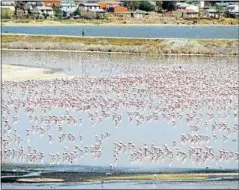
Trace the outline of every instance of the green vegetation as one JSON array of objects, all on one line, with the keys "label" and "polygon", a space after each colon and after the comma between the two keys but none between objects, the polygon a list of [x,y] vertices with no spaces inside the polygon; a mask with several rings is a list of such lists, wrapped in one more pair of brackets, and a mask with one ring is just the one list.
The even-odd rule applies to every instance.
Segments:
[{"label": "green vegetation", "polygon": [[157,39],[123,38],[111,38],[89,37],[74,37],[52,36],[42,36],[20,35],[2,34],[2,48],[13,49],[28,49],[51,50],[66,50],[89,51],[112,52],[148,54],[156,55],[167,54],[185,54],[222,55],[239,55],[239,40],[213,39]]},{"label": "green vegetation", "polygon": [[123,6],[127,7],[129,10],[133,10],[133,11],[138,9],[139,7],[139,5],[140,1],[138,0],[136,1],[123,1]]},{"label": "green vegetation", "polygon": [[169,11],[171,11],[175,10],[176,6],[176,1],[163,1],[162,5],[162,9]]},{"label": "green vegetation", "polygon": [[63,15],[63,13],[59,7],[55,7],[53,8],[54,14],[54,16],[59,19],[62,19]]},{"label": "green vegetation", "polygon": [[158,12],[162,12],[162,8],[163,2],[161,1],[156,1],[156,11]]},{"label": "green vegetation", "polygon": [[148,11],[153,11],[155,7],[154,5],[147,1],[142,1],[136,0],[138,1],[123,1],[123,5],[129,9],[130,10],[134,10],[132,11],[139,9],[139,10]]},{"label": "green vegetation", "polygon": [[75,14],[79,16],[83,15],[82,14],[80,9],[79,8],[77,9]]},{"label": "green vegetation", "polygon": [[147,1],[140,1],[139,5],[139,9],[145,11],[149,11],[147,12],[152,11],[155,9],[155,6],[149,2]]},{"label": "green vegetation", "polygon": [[14,11],[10,9],[3,8],[1,11],[1,18],[4,19],[12,19],[13,15],[14,15]]}]

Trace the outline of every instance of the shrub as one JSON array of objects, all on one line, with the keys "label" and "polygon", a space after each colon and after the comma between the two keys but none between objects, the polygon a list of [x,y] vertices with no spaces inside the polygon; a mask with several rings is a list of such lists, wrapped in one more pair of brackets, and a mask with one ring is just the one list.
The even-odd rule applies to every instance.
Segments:
[{"label": "shrub", "polygon": [[129,9],[130,10],[135,10],[139,9],[145,11],[153,11],[155,8],[155,6],[149,2],[147,1],[141,1],[137,0],[139,1],[123,1],[123,5]]},{"label": "shrub", "polygon": [[108,18],[107,14],[104,13],[103,15],[103,19],[106,20],[108,20]]},{"label": "shrub", "polygon": [[3,10],[2,8],[1,14],[1,18],[4,19],[11,19],[13,17],[14,13],[14,11],[13,10],[4,8]]},{"label": "shrub", "polygon": [[153,11],[155,8],[156,7],[149,2],[147,1],[141,1],[139,4],[139,9],[145,11]]},{"label": "shrub", "polygon": [[60,8],[56,7],[52,10],[54,11],[54,16],[59,19],[62,19],[63,14]]},{"label": "shrub", "polygon": [[44,15],[40,14],[39,17],[39,19],[44,19],[45,18]]},{"label": "shrub", "polygon": [[79,7],[75,13],[75,16],[79,15],[77,16],[79,16],[83,15],[81,13],[81,9],[80,11]]}]

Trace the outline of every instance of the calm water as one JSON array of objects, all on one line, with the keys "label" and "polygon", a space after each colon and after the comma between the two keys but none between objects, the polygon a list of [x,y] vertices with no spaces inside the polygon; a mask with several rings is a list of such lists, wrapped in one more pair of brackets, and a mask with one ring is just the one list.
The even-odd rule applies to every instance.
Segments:
[{"label": "calm water", "polygon": [[[185,67],[192,70],[206,68],[209,72],[206,74],[216,73],[218,67],[223,68],[223,71],[228,72],[237,68],[237,57],[216,57],[212,58],[208,57],[193,57],[189,58],[183,57],[161,57],[153,59],[149,57],[130,55],[90,54],[85,53],[37,52],[3,51],[2,57],[4,64],[12,64],[61,69],[61,71],[69,75],[96,77],[102,77],[123,76],[131,74],[135,75],[141,72],[160,67],[169,67],[175,68],[179,66]],[[188,132],[185,122],[180,122],[177,128],[169,127],[169,124],[164,121],[156,122],[137,128],[124,119],[117,129],[113,127],[111,121],[105,121],[101,126],[91,127],[86,115],[82,113],[83,124],[79,131],[88,138],[85,138],[82,146],[94,143],[94,135],[106,130],[112,134],[110,139],[105,142],[102,151],[104,155],[101,160],[95,160],[90,154],[84,157],[77,163],[82,165],[56,165],[52,166],[46,165],[11,165],[3,166],[4,174],[7,177],[12,171],[14,176],[16,172],[29,172],[30,175],[51,171],[58,172],[62,171],[77,172],[109,172],[108,164],[112,162],[113,142],[118,140],[127,141],[133,141],[138,147],[145,142],[160,145],[166,143],[171,145],[173,139],[180,143],[180,134]],[[171,188],[178,189],[238,189],[238,181],[230,181],[218,179],[213,181],[157,181],[154,185],[151,180],[147,181],[117,181],[105,182],[102,186],[101,182],[51,183],[36,183],[32,184],[18,183],[2,183],[2,189],[47,189],[51,188],[64,189],[127,189],[137,189],[141,188],[148,189],[167,189]],[[131,158],[127,155],[122,155],[119,160],[119,167],[116,167],[116,172],[178,172],[178,171],[185,172],[205,171],[206,164],[201,164],[195,165],[189,160],[183,164],[180,160],[173,161],[171,169],[166,161],[157,163],[150,163],[147,161],[143,164],[129,164]],[[33,134],[30,140],[32,146],[40,149],[46,153],[45,163],[49,163],[49,158],[48,153],[57,151],[62,152],[64,146],[73,147],[73,145],[67,142],[62,146],[55,142],[49,145],[47,141],[47,136],[41,137],[35,134]],[[224,142],[221,134],[217,132],[219,138],[216,142],[212,141],[209,145],[216,149],[226,148],[235,151],[239,150],[237,142],[228,141]],[[27,124],[29,120],[21,109],[18,123],[14,124],[19,134],[24,137]],[[222,164],[225,168],[237,168],[239,163],[234,160]],[[208,161],[207,165],[217,169],[209,172],[222,171],[214,161]],[[233,120],[230,114],[227,120],[230,125],[239,122]],[[211,135],[211,131],[204,129],[200,129],[200,132]],[[178,146],[183,150],[187,150],[188,146],[180,144]],[[234,133],[230,137],[238,140],[238,136]],[[75,132],[79,132],[71,127],[68,131]],[[53,128],[51,133],[57,135],[57,131]],[[19,148],[13,143],[11,143],[11,148]],[[124,135],[129,131],[134,135]],[[14,163],[19,161],[11,159],[10,161]],[[28,145],[25,140],[22,145]],[[55,113],[60,113],[58,109]],[[8,99],[5,95],[4,100]],[[195,71],[194,75],[198,75]],[[140,72],[139,68],[143,69]],[[219,119],[216,116],[215,120]]]},{"label": "calm water", "polygon": [[[238,67],[236,67],[237,58],[217,57],[212,58],[206,57],[193,57],[189,58],[183,57],[167,57],[153,58],[141,56],[100,54],[75,53],[51,52],[31,52],[9,51],[3,51],[3,63],[14,64],[61,69],[65,73],[69,75],[96,77],[107,77],[132,75],[140,75],[142,67],[146,71],[150,69],[165,67],[175,68],[179,65],[193,70],[196,68],[201,69],[206,68],[216,71],[218,66],[233,70]],[[165,144],[171,145],[173,139],[180,143],[181,134],[185,133],[189,130],[185,121],[180,121],[177,128],[170,127],[169,123],[163,120],[157,122],[153,122],[149,125],[143,123],[141,128],[136,128],[134,123],[129,123],[125,114],[125,110],[121,109],[120,112],[124,117],[119,127],[115,128],[110,120],[106,120],[101,124],[97,124],[94,128],[89,121],[87,113],[79,113],[83,121],[82,126],[78,128],[72,127],[66,130],[76,133],[83,133],[86,137],[81,145],[84,146],[94,143],[95,135],[99,134],[103,131],[109,131],[111,134],[111,139],[105,140],[102,152],[104,153],[103,159],[97,160],[89,155],[82,158],[79,164],[86,165],[94,165],[105,166],[112,162],[113,142],[118,141],[133,141],[138,147],[144,143]],[[38,148],[46,153],[45,157],[46,161],[50,158],[47,153],[57,151],[61,152],[64,146],[73,147],[73,145],[67,142],[60,146],[56,140],[49,146],[47,135],[41,137],[34,133],[30,140],[32,146]],[[237,143],[230,140],[223,142],[222,134],[218,132],[220,138],[216,141],[211,141],[209,145],[217,149],[223,148],[237,151],[238,147]],[[28,119],[24,113],[24,109],[20,111],[19,122],[13,125],[19,130],[19,134],[25,138],[25,133],[27,126]],[[176,160],[172,163],[172,167],[193,167],[206,168],[205,164],[194,165],[189,159],[183,166],[180,160]],[[121,156],[118,165],[129,165],[130,159],[130,155],[125,154]],[[148,166],[156,165],[160,167],[167,167],[169,163],[165,160],[161,162],[152,164],[147,160],[144,164]],[[238,164],[235,160],[224,164],[224,168],[237,168]],[[209,160],[206,164],[213,168],[218,168],[218,163]],[[200,132],[203,134],[211,134],[212,132],[203,127]],[[62,114],[64,111],[59,108],[52,110],[57,114]],[[230,125],[238,122],[231,119],[231,115],[227,119]],[[188,150],[188,146],[181,144],[177,145],[184,150]],[[52,128],[50,132],[57,135],[59,133],[56,128]],[[232,139],[239,139],[233,134],[229,137]],[[18,146],[14,144],[11,144],[12,149]],[[126,135],[127,133],[136,134],[138,135]],[[38,109],[35,111],[40,114]],[[3,98],[5,101],[8,97]],[[149,131],[153,132],[148,135]],[[48,147],[47,151],[44,147]],[[219,119],[216,116],[215,120]],[[27,144],[27,141],[22,142]],[[164,127],[157,127],[159,126],[166,126]],[[16,160],[11,161],[16,162]]]},{"label": "calm water", "polygon": [[81,36],[82,29],[85,29],[85,36],[90,36],[113,37],[130,37],[153,38],[203,38],[201,39],[208,38],[237,39],[239,34],[238,26],[178,26],[2,26],[2,33],[20,33],[29,34],[52,35],[68,35]]},{"label": "calm water", "polygon": [[42,183],[27,184],[21,183],[23,184],[15,183],[10,184],[6,183],[2,183],[2,187],[4,189],[50,189],[48,188],[55,189],[53,188],[62,189],[116,189],[238,189],[238,181],[194,181],[190,182],[168,181],[158,181],[154,183],[151,181],[146,181],[148,180],[142,181],[136,181],[132,180],[130,181],[115,181],[105,182],[102,186],[101,182],[89,182],[67,183],[46,183],[42,184]]}]

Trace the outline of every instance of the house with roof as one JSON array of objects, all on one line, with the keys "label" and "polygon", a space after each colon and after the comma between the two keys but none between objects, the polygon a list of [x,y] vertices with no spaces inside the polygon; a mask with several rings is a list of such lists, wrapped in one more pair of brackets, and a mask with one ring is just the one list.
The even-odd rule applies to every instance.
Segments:
[{"label": "house with roof", "polygon": [[105,10],[100,8],[100,5],[98,3],[90,2],[89,1],[85,3],[81,3],[78,5],[80,12],[81,10],[81,17],[85,19],[89,19],[96,18],[96,19],[101,17],[100,15],[104,14],[105,12]]},{"label": "house with roof", "polygon": [[96,10],[100,9],[100,5],[97,3],[81,3],[78,5],[80,10],[85,11]]},{"label": "house with roof", "polygon": [[34,8],[31,10],[31,13],[34,15],[46,15],[48,17],[49,16],[53,16],[53,9],[50,7],[42,6],[38,6]]},{"label": "house with roof", "polygon": [[207,18],[218,18],[216,19],[220,18],[220,12],[218,10],[214,9],[208,9],[204,12],[206,12]]},{"label": "house with roof", "polygon": [[187,3],[177,2],[176,5],[177,9],[185,9],[190,5]]},{"label": "house with roof", "polygon": [[108,7],[107,11],[113,13],[117,14],[124,13],[129,13],[129,11],[127,7],[119,6],[121,5],[115,5],[117,6],[112,6]]},{"label": "house with roof", "polygon": [[16,16],[20,17],[29,15],[32,9],[38,6],[44,6],[44,3],[42,1],[36,0],[15,0],[15,10],[16,8],[15,12]]},{"label": "house with roof", "polygon": [[189,6],[188,5],[182,13],[182,17],[185,19],[194,18],[198,18],[199,16],[199,8],[198,6],[190,5]]},{"label": "house with roof", "polygon": [[106,10],[110,7],[115,6],[119,6],[120,4],[120,2],[100,2],[98,3],[100,7],[100,9]]},{"label": "house with roof", "polygon": [[78,7],[74,1],[61,1],[59,6],[61,11],[62,11],[62,16],[65,17],[69,17],[74,16],[74,15],[78,9]]},{"label": "house with roof", "polygon": [[133,12],[131,16],[131,17],[136,18],[142,18],[146,15],[147,15],[149,14],[145,11],[139,10],[137,10]]},{"label": "house with roof", "polygon": [[1,0],[1,9],[3,10],[4,9],[8,9],[12,11],[16,10],[15,9],[15,2],[14,1],[2,2]]},{"label": "house with roof", "polygon": [[236,5],[229,5],[227,8],[227,14],[228,16],[237,17],[239,16],[239,4],[234,4]]},{"label": "house with roof", "polygon": [[61,1],[59,0],[42,0],[42,2],[43,2],[45,7],[52,7],[59,6]]}]

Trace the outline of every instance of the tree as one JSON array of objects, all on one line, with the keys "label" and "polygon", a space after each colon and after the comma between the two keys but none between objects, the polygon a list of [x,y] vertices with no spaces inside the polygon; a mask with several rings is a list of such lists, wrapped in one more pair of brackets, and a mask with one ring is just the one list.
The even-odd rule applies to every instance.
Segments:
[{"label": "tree", "polygon": [[81,16],[82,14],[81,15],[81,10],[78,8],[80,7],[78,7],[75,13],[75,15]]},{"label": "tree", "polygon": [[53,8],[54,14],[54,16],[60,19],[62,18],[63,14],[61,9],[57,7],[55,7]]},{"label": "tree", "polygon": [[219,19],[223,12],[223,8],[220,6],[216,5],[215,7],[218,12],[218,19]]},{"label": "tree", "polygon": [[176,9],[176,1],[163,1],[162,7],[163,9],[168,11],[172,11]]},{"label": "tree", "polygon": [[145,11],[153,11],[155,7],[154,5],[147,1],[140,1],[139,5],[139,9]]},{"label": "tree", "polygon": [[140,1],[138,0],[136,1],[123,1],[123,6],[127,7],[129,10],[136,10],[140,7],[139,6]]},{"label": "tree", "polygon": [[156,1],[156,8],[157,12],[161,12],[163,3],[162,1]]},{"label": "tree", "polygon": [[135,1],[123,1],[123,6],[127,7],[130,10],[134,10],[132,11],[139,9],[145,11],[153,11],[155,7],[154,6],[154,5],[147,1],[143,1],[137,0]]}]

